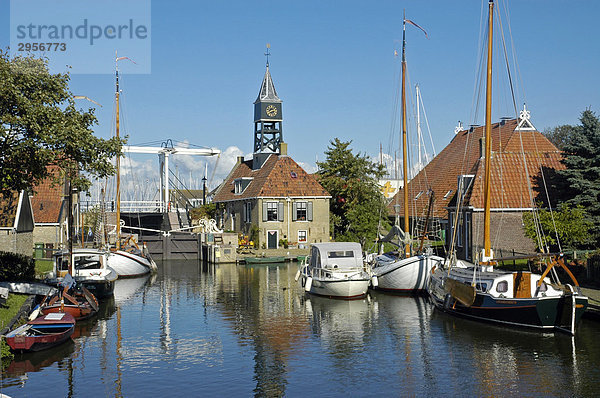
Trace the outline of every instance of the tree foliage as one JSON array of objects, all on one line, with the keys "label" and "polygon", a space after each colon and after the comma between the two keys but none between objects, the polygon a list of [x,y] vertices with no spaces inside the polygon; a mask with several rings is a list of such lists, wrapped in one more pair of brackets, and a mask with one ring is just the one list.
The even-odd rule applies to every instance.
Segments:
[{"label": "tree foliage", "polygon": [[11,59],[7,52],[0,50],[0,191],[6,192],[31,188],[46,178],[56,176],[47,170],[47,166],[58,166],[63,173],[68,173],[73,185],[81,190],[87,190],[91,184],[89,177],[101,178],[114,174],[115,170],[110,158],[120,154],[122,142],[114,138],[106,140],[94,136],[92,128],[97,122],[92,108],[86,112],[76,108],[74,98],[68,87],[70,78],[68,74],[50,74],[47,60],[31,57],[18,56]]},{"label": "tree foliage", "polygon": [[561,181],[557,184],[560,193],[559,201],[572,207],[583,206],[588,215],[592,225],[590,232],[596,242],[600,244],[600,121],[594,112],[588,109],[583,112],[580,119],[581,124],[572,128],[569,134],[569,140],[564,143],[564,156],[562,161],[566,169],[557,171],[557,176]]},{"label": "tree foliage", "polygon": [[560,151],[564,150],[565,146],[570,140],[571,133],[575,126],[567,125],[560,125],[552,128],[548,128],[543,131],[543,135],[550,140],[550,142],[556,146]]},{"label": "tree foliage", "polygon": [[357,241],[364,245],[368,241],[373,241],[377,235],[377,229],[380,222],[385,223],[384,228],[388,228],[387,211],[384,198],[379,188],[378,181],[385,173],[383,166],[371,161],[366,155],[358,153],[354,154],[350,147],[351,141],[345,143],[336,138],[330,144],[325,152],[326,161],[317,163],[319,169],[318,173],[319,181],[332,196],[330,203],[330,213],[332,233],[336,241]]},{"label": "tree foliage", "polygon": [[[592,237],[590,231],[593,225],[586,212],[582,206],[571,207],[567,204],[561,204],[556,211],[552,213],[546,209],[538,210],[539,226],[541,230],[541,243],[538,239],[538,233],[532,212],[527,212],[523,213],[523,219],[526,235],[534,241],[539,252],[548,247],[551,252],[559,252],[559,241],[561,250],[572,250],[586,248],[592,241]],[[554,227],[556,224],[556,232]]]}]

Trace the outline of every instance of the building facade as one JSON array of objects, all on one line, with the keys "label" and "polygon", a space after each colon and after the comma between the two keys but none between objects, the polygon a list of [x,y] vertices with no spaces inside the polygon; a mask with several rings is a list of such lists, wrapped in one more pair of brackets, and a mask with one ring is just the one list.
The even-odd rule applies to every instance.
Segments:
[{"label": "building facade", "polygon": [[24,190],[23,192],[6,195],[0,195],[0,251],[16,253],[28,256],[32,256],[33,252],[33,238],[34,222],[33,213],[29,197]]},{"label": "building facade", "polygon": [[329,238],[329,194],[319,183],[314,175],[310,175],[287,154],[287,144],[283,142],[282,120],[282,102],[277,95],[267,64],[267,68],[257,99],[254,104],[254,151],[252,159],[246,160],[240,157],[229,175],[217,190],[212,201],[219,206],[221,228],[241,233],[245,235],[252,235],[253,229],[258,232],[259,247],[264,249],[279,248],[282,244],[301,247],[318,242],[327,242]]},{"label": "building facade", "polygon": [[[538,132],[529,120],[529,112],[524,109],[518,119],[503,120],[492,125],[491,136],[492,153],[491,162],[491,211],[490,224],[492,248],[496,256],[534,253],[535,247],[534,242],[526,236],[523,224],[523,213],[532,211],[534,207],[533,201],[541,194],[545,195],[541,172],[545,169],[559,170],[564,168],[561,162],[561,153],[544,135]],[[484,153],[484,126],[474,126],[468,129],[457,128],[454,138],[431,162],[408,183],[410,214],[425,215],[431,193],[435,195],[432,216],[442,221],[445,229],[446,247],[454,246],[459,259],[474,260],[483,247]],[[390,206],[390,211],[397,214],[404,206],[401,188]]]}]

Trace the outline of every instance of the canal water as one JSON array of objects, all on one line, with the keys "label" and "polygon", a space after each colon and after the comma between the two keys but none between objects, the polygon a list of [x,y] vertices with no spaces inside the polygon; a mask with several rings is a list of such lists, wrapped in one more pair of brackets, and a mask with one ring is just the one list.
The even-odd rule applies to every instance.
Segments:
[{"label": "canal water", "polygon": [[345,301],[306,296],[294,280],[297,267],[295,263],[250,266],[236,265],[203,265],[196,262],[172,262],[159,263],[159,273],[153,277],[118,280],[114,298],[103,303],[98,318],[79,323],[72,342],[48,351],[18,355],[2,374],[2,393],[15,397],[65,397],[218,396],[312,396],[327,397],[360,396],[593,396],[598,394],[600,367],[599,323],[584,318],[575,337],[559,334],[518,331],[451,317],[436,310],[425,298],[403,297],[372,293],[364,300]]}]

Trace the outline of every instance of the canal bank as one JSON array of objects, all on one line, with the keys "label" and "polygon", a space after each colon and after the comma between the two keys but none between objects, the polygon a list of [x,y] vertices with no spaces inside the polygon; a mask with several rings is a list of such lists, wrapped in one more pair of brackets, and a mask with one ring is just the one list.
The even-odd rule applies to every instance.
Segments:
[{"label": "canal bank", "polygon": [[587,288],[581,287],[582,293],[588,297],[588,307],[584,315],[586,317],[597,320],[600,320],[600,290],[591,288]]}]

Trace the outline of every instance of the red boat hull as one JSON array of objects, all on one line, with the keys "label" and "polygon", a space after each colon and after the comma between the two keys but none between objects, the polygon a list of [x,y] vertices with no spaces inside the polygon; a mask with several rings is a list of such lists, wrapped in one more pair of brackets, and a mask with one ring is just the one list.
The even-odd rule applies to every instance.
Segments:
[{"label": "red boat hull", "polygon": [[13,351],[22,352],[44,350],[62,343],[70,338],[74,330],[75,320],[73,316],[67,313],[61,314],[53,314],[40,317],[13,331],[8,333],[5,338],[6,341]]}]

